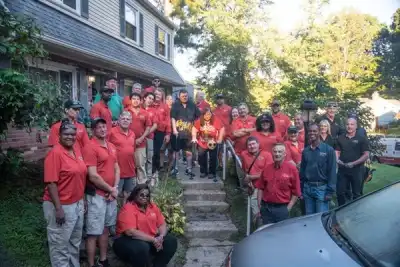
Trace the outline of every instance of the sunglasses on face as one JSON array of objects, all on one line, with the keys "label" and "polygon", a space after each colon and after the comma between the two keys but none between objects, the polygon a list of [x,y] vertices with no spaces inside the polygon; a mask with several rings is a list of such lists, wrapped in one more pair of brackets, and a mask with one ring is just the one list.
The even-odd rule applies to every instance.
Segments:
[{"label": "sunglasses on face", "polygon": [[148,198],[151,196],[149,194],[141,193],[140,192],[139,197],[144,198]]}]

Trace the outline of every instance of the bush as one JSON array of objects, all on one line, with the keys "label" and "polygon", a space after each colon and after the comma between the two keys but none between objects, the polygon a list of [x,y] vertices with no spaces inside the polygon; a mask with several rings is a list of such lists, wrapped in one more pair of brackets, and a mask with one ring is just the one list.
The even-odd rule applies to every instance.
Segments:
[{"label": "bush", "polygon": [[23,157],[21,151],[14,149],[10,148],[5,152],[0,153],[0,176],[5,180],[11,180],[14,178],[19,176],[25,168],[24,167],[24,162]]},{"label": "bush", "polygon": [[183,191],[179,184],[176,180],[172,179],[165,179],[159,183],[154,193],[154,201],[160,209],[163,214],[165,218],[170,231],[176,235],[179,236],[184,234],[184,229],[186,221],[185,213],[181,201],[183,195]]}]

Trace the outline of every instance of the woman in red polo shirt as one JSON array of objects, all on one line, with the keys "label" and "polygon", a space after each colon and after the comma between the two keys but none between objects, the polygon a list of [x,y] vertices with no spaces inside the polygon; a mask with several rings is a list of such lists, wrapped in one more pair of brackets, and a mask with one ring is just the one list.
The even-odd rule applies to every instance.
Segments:
[{"label": "woman in red polo shirt", "polygon": [[50,259],[52,267],[65,266],[70,266],[79,267],[79,249],[81,241],[84,215],[84,204],[83,200],[87,171],[80,149],[74,146],[76,140],[77,130],[76,126],[67,120],[63,120],[59,129],[59,143],[55,144],[45,158],[44,169],[44,181],[46,184],[43,206],[44,216],[47,223],[47,233]]},{"label": "woman in red polo shirt", "polygon": [[167,234],[167,228],[164,217],[159,209],[151,200],[150,190],[147,184],[139,184],[134,189],[128,199],[126,204],[120,210],[117,221],[117,238],[114,242],[113,247],[115,254],[122,260],[130,264],[130,266],[141,267],[148,266],[151,256],[153,256],[153,267],[166,267],[169,262],[175,253],[177,248],[177,239],[170,234]]},{"label": "woman in red polo shirt", "polygon": [[259,141],[261,151],[262,150],[264,150],[270,153],[272,153],[272,149],[274,145],[274,144],[283,142],[283,141],[279,133],[276,132],[275,125],[274,121],[271,115],[267,114],[263,114],[257,118],[256,123],[256,131],[255,131],[250,135],[256,137]]},{"label": "woman in red polo shirt", "polygon": [[[200,167],[200,178],[204,178],[208,175],[208,179],[214,179],[215,183],[217,180],[216,172],[217,164],[217,152],[218,154],[217,144],[221,144],[223,140],[224,134],[224,128],[222,124],[218,118],[212,113],[210,108],[205,108],[202,115],[199,119],[194,122],[194,127],[192,127],[192,142],[198,144],[198,155]],[[208,161],[208,153],[210,157],[210,161]],[[209,165],[209,168],[206,166]]]},{"label": "woman in red polo shirt", "polygon": [[299,136],[299,132],[296,126],[290,126],[287,131],[288,141],[285,141],[286,149],[290,154],[292,159],[298,168],[300,167],[302,152],[304,148],[304,143],[298,140]]}]

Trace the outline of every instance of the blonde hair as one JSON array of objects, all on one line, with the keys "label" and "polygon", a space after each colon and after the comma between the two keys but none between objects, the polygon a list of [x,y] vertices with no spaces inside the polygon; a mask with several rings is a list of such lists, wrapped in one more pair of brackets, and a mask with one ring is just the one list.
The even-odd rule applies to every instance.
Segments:
[{"label": "blonde hair", "polygon": [[330,123],[326,120],[322,120],[318,125],[320,129],[320,125],[321,127],[322,125],[327,127],[327,134],[331,135],[331,130]]}]

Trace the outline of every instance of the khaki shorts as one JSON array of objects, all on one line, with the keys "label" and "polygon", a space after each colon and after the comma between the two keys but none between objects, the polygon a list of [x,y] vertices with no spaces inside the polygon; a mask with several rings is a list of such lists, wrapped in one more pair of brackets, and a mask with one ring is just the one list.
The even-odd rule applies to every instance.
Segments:
[{"label": "khaki shorts", "polygon": [[102,196],[96,194],[96,196],[86,195],[87,202],[87,206],[86,227],[86,231],[87,235],[101,235],[103,232],[105,227],[110,227],[116,225],[117,211],[117,200],[108,201]]}]

